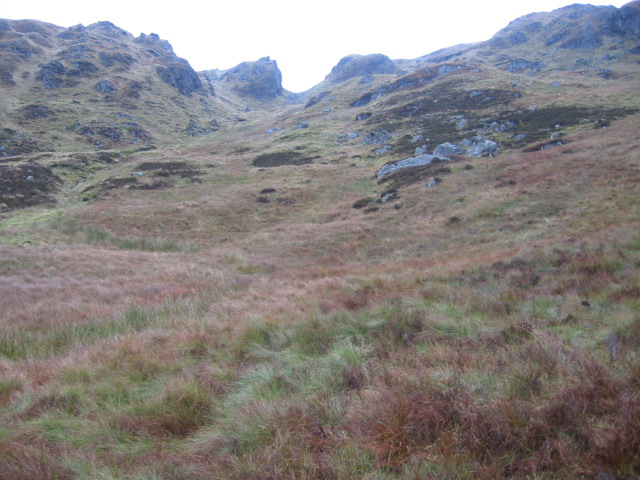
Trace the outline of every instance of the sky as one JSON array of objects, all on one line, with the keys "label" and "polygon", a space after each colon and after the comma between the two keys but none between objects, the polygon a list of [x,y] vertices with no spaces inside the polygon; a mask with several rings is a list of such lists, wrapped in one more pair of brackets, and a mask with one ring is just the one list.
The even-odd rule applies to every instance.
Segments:
[{"label": "sky", "polygon": [[[393,59],[412,59],[449,46],[487,40],[514,19],[532,12],[548,11],[575,3],[580,0],[451,0],[447,1],[411,0],[326,0],[322,1],[276,0],[231,0],[204,2],[200,0],[167,1],[127,0],[91,1],[83,0],[18,0],[4,3],[0,9],[0,19],[36,19],[64,27],[82,24],[86,26],[99,21],[109,21],[134,35],[155,33],[170,43],[177,55],[188,60],[195,70],[228,69],[244,61],[252,61],[267,56],[276,61],[283,75],[283,88],[295,92],[302,92],[321,82],[342,57],[351,54],[383,53]],[[607,0],[594,3],[621,7],[630,0]]]}]

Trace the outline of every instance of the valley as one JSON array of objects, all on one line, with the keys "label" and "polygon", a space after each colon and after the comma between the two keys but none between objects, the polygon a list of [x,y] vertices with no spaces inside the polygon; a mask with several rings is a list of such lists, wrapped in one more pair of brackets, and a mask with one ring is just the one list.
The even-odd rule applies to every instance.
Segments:
[{"label": "valley", "polygon": [[383,55],[352,55],[341,60],[321,84],[302,94],[283,91],[277,63],[268,57],[225,71],[196,72],[155,34],[135,37],[108,22],[68,29],[34,21],[0,21],[0,459],[0,479],[430,479],[636,479],[640,473],[640,209],[640,55],[640,5],[636,0],[621,9],[577,5],[516,20],[485,43],[450,48],[411,60],[391,60]]}]

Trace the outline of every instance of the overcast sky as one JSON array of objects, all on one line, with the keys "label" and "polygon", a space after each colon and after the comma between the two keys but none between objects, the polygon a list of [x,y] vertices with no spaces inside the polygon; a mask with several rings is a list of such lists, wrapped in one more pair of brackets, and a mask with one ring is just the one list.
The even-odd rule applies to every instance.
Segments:
[{"label": "overcast sky", "polygon": [[[512,20],[532,12],[553,10],[576,2],[568,0],[466,0],[437,1],[420,0],[325,0],[321,2],[305,2],[290,0],[233,0],[205,2],[193,0],[159,2],[128,0],[91,1],[81,0],[15,0],[4,2],[0,10],[0,18],[15,19],[35,19],[66,27],[81,24],[86,26],[99,21],[108,20],[134,35],[155,33],[171,43],[177,55],[187,59],[195,70],[228,69],[242,62],[268,56],[277,61],[283,75],[283,86],[290,91],[301,92],[319,83],[342,57],[351,54],[383,53],[394,59],[412,59],[452,45],[486,40]],[[620,7],[630,0],[614,0],[594,3]]]}]

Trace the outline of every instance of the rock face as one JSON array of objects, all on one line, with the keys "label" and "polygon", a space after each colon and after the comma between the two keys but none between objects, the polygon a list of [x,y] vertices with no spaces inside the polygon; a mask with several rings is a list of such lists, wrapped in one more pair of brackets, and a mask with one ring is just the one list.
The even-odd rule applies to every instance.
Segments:
[{"label": "rock face", "polygon": [[385,55],[379,54],[372,54],[370,55],[350,55],[343,58],[333,68],[325,80],[333,84],[338,84],[356,77],[363,77],[370,79],[372,74],[391,74],[396,72],[396,67],[392,60]]},{"label": "rock face", "polygon": [[162,80],[174,87],[183,95],[190,96],[194,92],[203,88],[202,82],[197,74],[191,67],[187,61],[181,58],[175,57],[166,65],[160,65],[156,67],[156,71]]},{"label": "rock face", "polygon": [[[529,73],[534,74],[551,69],[567,69],[567,56],[575,56],[574,61],[583,52],[592,51],[594,56],[602,56],[604,61],[610,60],[614,61],[617,54],[637,48],[640,37],[640,3],[636,0],[621,7],[574,4],[549,12],[534,13],[520,17],[498,32],[488,41],[475,44],[461,45],[440,50],[420,58],[428,63],[439,63],[456,59],[481,58],[483,63],[488,63],[513,73]],[[618,52],[607,58],[605,52]],[[548,54],[555,51],[559,52],[557,56]]]},{"label": "rock face", "polygon": [[226,71],[219,76],[219,81],[227,85],[233,91],[242,96],[246,96],[261,101],[268,102],[283,94],[282,79],[282,75],[275,60],[271,60],[270,57],[263,57],[256,61],[252,62],[244,62],[231,69]]}]

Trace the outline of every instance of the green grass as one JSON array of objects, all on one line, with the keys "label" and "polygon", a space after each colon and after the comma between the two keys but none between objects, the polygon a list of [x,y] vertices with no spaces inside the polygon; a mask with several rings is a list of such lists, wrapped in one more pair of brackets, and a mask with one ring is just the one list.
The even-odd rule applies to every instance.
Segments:
[{"label": "green grass", "polygon": [[52,328],[10,331],[5,331],[0,334],[0,356],[10,360],[23,360],[29,358],[43,358],[63,354],[81,345],[89,346],[100,340],[120,335],[134,334],[150,327],[160,325],[166,320],[168,313],[172,311],[172,306],[165,310],[155,310],[129,309],[124,314],[112,319],[95,319],[83,324],[77,324]]}]

